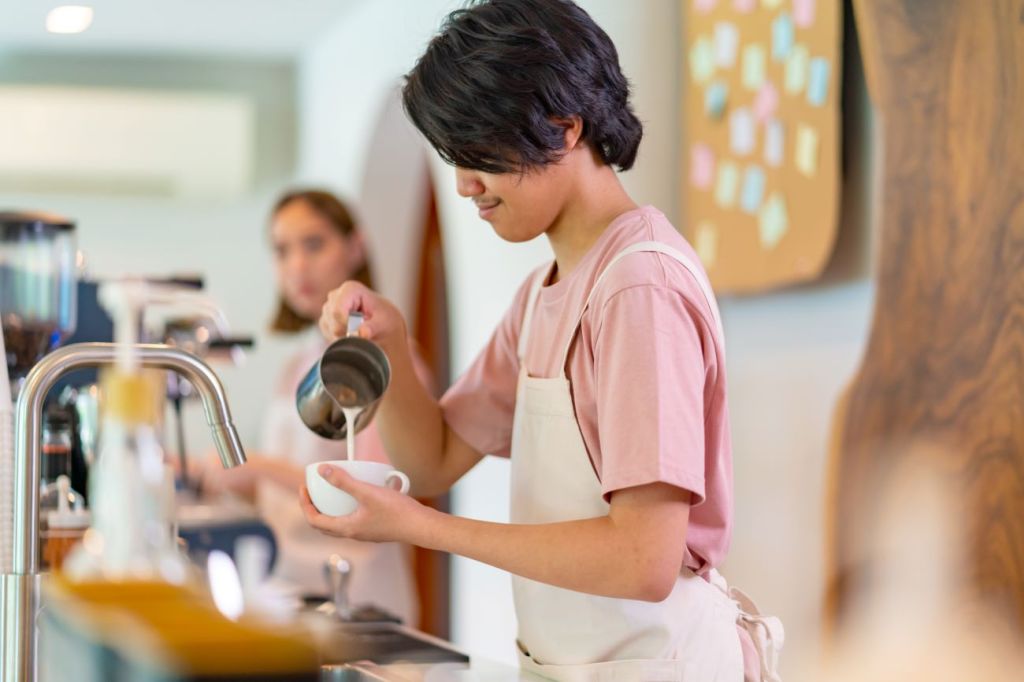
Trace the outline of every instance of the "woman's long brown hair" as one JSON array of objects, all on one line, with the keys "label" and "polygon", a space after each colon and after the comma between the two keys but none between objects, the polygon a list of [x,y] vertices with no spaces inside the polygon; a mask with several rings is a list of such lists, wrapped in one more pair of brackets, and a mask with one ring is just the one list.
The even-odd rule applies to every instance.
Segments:
[{"label": "woman's long brown hair", "polygon": [[[327,219],[340,235],[348,239],[356,232],[357,227],[351,213],[344,203],[332,193],[321,190],[302,189],[289,191],[280,197],[273,208],[272,216],[276,216],[286,206],[296,201],[302,201],[323,217]],[[282,332],[298,332],[313,324],[315,320],[304,317],[287,304],[283,296],[280,296],[277,311],[270,326],[272,330]],[[364,257],[362,265],[349,278],[358,281],[370,288],[374,288],[372,275],[368,260]]]}]

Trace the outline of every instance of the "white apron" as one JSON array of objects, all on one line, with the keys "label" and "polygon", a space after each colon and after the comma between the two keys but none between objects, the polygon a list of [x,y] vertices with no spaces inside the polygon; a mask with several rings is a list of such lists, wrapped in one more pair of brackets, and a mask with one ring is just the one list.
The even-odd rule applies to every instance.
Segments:
[{"label": "white apron", "polygon": [[[559,681],[622,680],[630,682],[741,682],[744,666],[736,624],[746,622],[735,599],[729,596],[719,575],[712,576],[718,587],[684,567],[669,598],[658,603],[595,596],[512,576],[522,668]],[[565,368],[571,344],[590,300],[589,295],[562,353],[562,376],[547,378],[530,377],[524,369],[532,315],[546,273],[541,272],[533,284],[526,307],[518,347],[520,366],[511,450],[511,522],[523,524],[551,523],[607,516],[609,510],[579,430]],[[703,290],[720,331],[721,325],[713,296],[700,268],[682,253],[660,242],[641,242],[628,247],[614,257],[595,282],[594,289],[621,258],[636,252],[659,252],[674,258],[690,271]],[[754,616],[753,628],[769,635],[753,638],[761,652],[763,680],[774,680],[774,664],[764,640],[773,638],[781,645],[781,623],[766,624]]]}]

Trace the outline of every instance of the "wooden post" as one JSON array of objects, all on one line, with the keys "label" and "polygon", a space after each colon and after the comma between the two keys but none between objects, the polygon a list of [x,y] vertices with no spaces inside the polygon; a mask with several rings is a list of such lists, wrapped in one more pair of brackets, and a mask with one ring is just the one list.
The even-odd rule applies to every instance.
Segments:
[{"label": "wooden post", "polygon": [[832,618],[841,617],[858,570],[857,548],[864,546],[865,520],[872,511],[875,477],[901,456],[898,444],[924,440],[942,443],[936,464],[955,480],[957,498],[949,502],[962,509],[967,544],[957,551],[969,580],[964,606],[987,601],[1002,607],[1024,631],[1024,0],[853,0],[871,97],[879,110],[882,140],[876,305],[864,363],[838,409],[831,487],[828,612]]}]

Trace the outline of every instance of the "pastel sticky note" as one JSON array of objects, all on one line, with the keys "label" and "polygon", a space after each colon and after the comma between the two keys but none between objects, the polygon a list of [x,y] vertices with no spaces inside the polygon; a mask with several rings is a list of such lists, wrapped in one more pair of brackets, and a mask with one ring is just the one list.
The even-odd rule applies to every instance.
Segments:
[{"label": "pastel sticky note", "polygon": [[816,174],[818,164],[819,140],[817,130],[805,124],[799,124],[797,129],[796,140],[795,158],[797,169],[806,176],[811,177]]},{"label": "pastel sticky note", "polygon": [[763,170],[757,166],[749,166],[746,170],[744,174],[740,199],[740,205],[743,210],[748,213],[753,214],[757,213],[762,203],[765,186],[765,176]]},{"label": "pastel sticky note", "polygon": [[783,61],[788,57],[793,46],[794,38],[794,28],[792,19],[788,13],[783,12],[772,22],[772,58],[776,61]]},{"label": "pastel sticky note", "polygon": [[778,167],[782,165],[784,161],[784,127],[782,121],[775,119],[767,121],[765,128],[764,155],[765,163],[771,167]]},{"label": "pastel sticky note", "polygon": [[728,87],[725,82],[717,81],[708,86],[705,92],[705,112],[711,119],[720,119],[724,114],[728,98]]},{"label": "pastel sticky note", "polygon": [[809,64],[809,71],[807,89],[807,94],[808,100],[812,105],[821,106],[825,104],[828,89],[829,71],[829,62],[823,58],[812,58]]},{"label": "pastel sticky note", "polygon": [[744,87],[751,90],[758,90],[764,82],[765,78],[765,48],[759,44],[752,44],[746,46],[743,51],[742,67],[743,83]]},{"label": "pastel sticky note", "polygon": [[754,10],[757,4],[757,0],[733,0],[733,6],[736,11],[742,13],[748,13]]},{"label": "pastel sticky note", "polygon": [[691,154],[691,182],[697,189],[709,189],[712,185],[714,181],[714,168],[715,162],[714,153],[708,145],[704,144],[696,144],[692,147]]},{"label": "pastel sticky note", "polygon": [[774,85],[769,82],[765,82],[762,86],[755,98],[753,107],[755,115],[758,121],[763,123],[775,114],[778,106],[778,92]]},{"label": "pastel sticky note", "polygon": [[802,45],[795,45],[791,51],[789,56],[786,61],[784,79],[784,89],[787,94],[797,94],[801,92],[806,85],[808,73],[808,67],[809,55],[806,47]]},{"label": "pastel sticky note", "polygon": [[694,247],[704,266],[710,269],[714,264],[717,254],[718,235],[714,225],[706,221],[702,221],[698,226],[695,233]]},{"label": "pastel sticky note", "polygon": [[739,155],[746,155],[752,153],[755,143],[755,122],[753,112],[747,107],[735,109],[730,116],[730,147],[733,152]]},{"label": "pastel sticky note", "polygon": [[720,22],[715,25],[714,31],[715,61],[718,67],[729,68],[734,67],[736,60],[736,56],[739,39],[737,28],[733,24],[726,22]]},{"label": "pastel sticky note", "polygon": [[775,247],[787,232],[788,226],[788,216],[784,199],[779,193],[772,193],[759,212],[758,218],[760,242],[763,248],[770,249]]},{"label": "pastel sticky note", "polygon": [[707,13],[713,10],[716,5],[718,0],[694,0],[693,4],[695,10],[699,13]]},{"label": "pastel sticky note", "polygon": [[710,79],[714,72],[715,66],[715,61],[714,48],[710,38],[703,36],[695,41],[691,47],[689,54],[689,63],[692,80],[699,84],[704,84]]},{"label": "pastel sticky note", "polygon": [[739,172],[735,164],[727,161],[719,164],[717,179],[715,190],[715,201],[723,208],[730,208],[734,206],[736,199],[737,190],[739,181]]},{"label": "pastel sticky note", "polygon": [[807,28],[814,24],[816,0],[793,0],[793,15],[796,25],[801,28]]}]

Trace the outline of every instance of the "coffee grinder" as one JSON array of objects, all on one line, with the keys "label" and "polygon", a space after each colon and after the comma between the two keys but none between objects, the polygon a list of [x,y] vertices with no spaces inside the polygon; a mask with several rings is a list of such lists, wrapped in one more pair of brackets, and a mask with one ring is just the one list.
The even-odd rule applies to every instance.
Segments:
[{"label": "coffee grinder", "polygon": [[0,380],[8,390],[0,389],[0,568],[6,573],[10,561],[13,490],[13,420],[11,404],[16,399],[22,382],[36,362],[55,348],[75,330],[77,305],[76,296],[77,273],[74,222],[57,215],[34,212],[0,211],[0,323],[5,361]]}]

